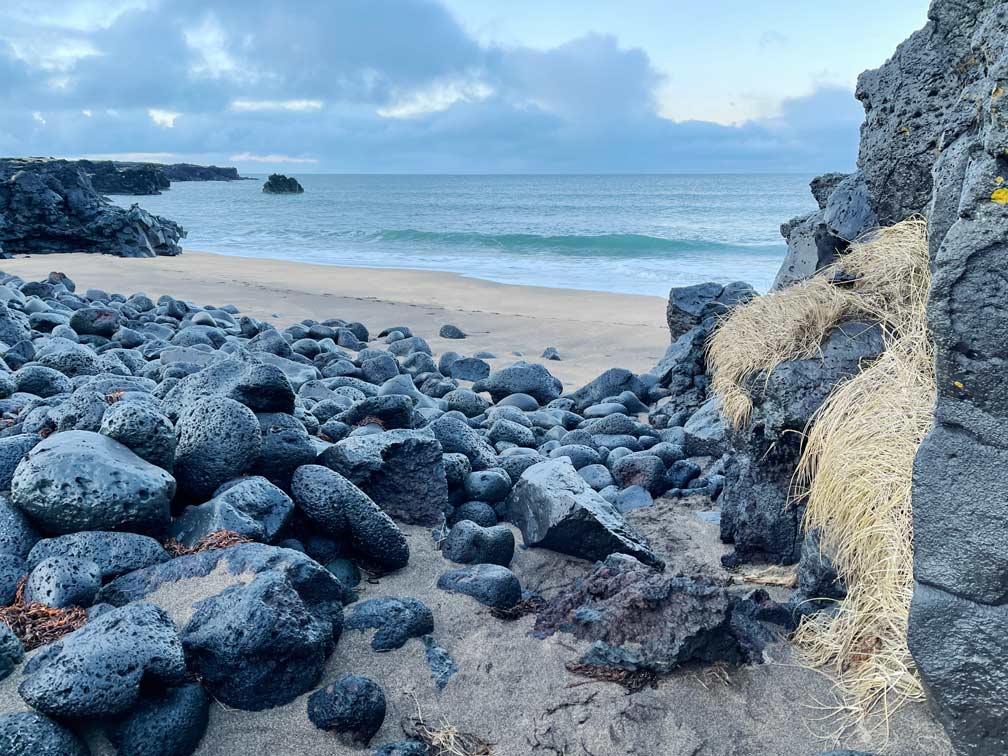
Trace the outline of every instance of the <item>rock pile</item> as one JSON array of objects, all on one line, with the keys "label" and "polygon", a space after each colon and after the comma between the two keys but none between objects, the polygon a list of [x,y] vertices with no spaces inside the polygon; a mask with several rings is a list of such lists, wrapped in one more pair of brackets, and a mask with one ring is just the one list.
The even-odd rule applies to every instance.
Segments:
[{"label": "rock pile", "polygon": [[[410,595],[356,601],[362,569],[373,575],[409,568],[411,549],[402,524],[425,526],[441,546],[438,587],[501,613],[546,603],[525,589],[511,567],[517,543],[600,562],[548,603],[539,630],[568,632],[597,643],[579,663],[609,669],[666,673],[685,661],[756,660],[769,635],[753,618],[776,619],[721,581],[663,573],[664,559],[623,516],[662,497],[686,497],[712,511],[724,486],[724,432],[696,419],[705,392],[702,359],[692,350],[666,358],[663,369],[643,376],[615,367],[568,396],[544,366],[520,361],[494,372],[480,359],[450,352],[436,361],[427,340],[398,325],[374,334],[365,325],[336,318],[298,322],[280,331],[229,306],[201,306],[177,298],[78,290],[70,278],[56,272],[38,283],[0,274],[0,560],[0,593],[9,603],[23,582],[24,600],[52,610],[84,608],[87,624],[41,649],[21,668],[20,696],[37,714],[0,716],[0,736],[24,749],[43,738],[77,747],[74,733],[86,718],[119,747],[176,727],[180,753],[191,753],[206,726],[209,697],[249,712],[282,705],[316,689],[344,630],[373,630],[372,649],[385,652],[421,638],[437,686],[449,685],[458,665],[437,642],[437,616]],[[381,726],[386,700],[378,682],[351,674],[307,698],[310,721],[348,743],[366,743]],[[676,318],[690,330],[711,328],[711,316],[752,294],[740,284],[676,297]],[[161,592],[182,581],[199,595],[189,612],[168,614],[157,602]],[[662,625],[640,653],[629,648],[620,629]],[[11,634],[0,642],[0,670],[20,664],[21,645]],[[673,417],[655,406],[693,392]],[[643,595],[656,599],[646,612],[639,606]]]}]

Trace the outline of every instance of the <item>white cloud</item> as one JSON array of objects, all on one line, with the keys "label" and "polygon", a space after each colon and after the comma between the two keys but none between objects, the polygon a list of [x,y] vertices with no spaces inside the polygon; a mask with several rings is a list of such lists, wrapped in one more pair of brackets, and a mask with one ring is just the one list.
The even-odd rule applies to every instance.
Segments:
[{"label": "white cloud", "polygon": [[319,162],[316,158],[304,158],[294,157],[282,154],[278,154],[258,155],[245,152],[236,154],[230,156],[229,160],[235,162],[279,163],[304,164],[315,164]]},{"label": "white cloud", "polygon": [[408,97],[401,99],[393,105],[377,109],[377,114],[387,118],[406,119],[446,110],[457,102],[466,102],[483,100],[491,96],[495,91],[488,85],[479,81],[462,82],[453,81],[449,82],[435,82],[429,86],[411,93]]},{"label": "white cloud", "polygon": [[259,100],[240,99],[231,101],[230,108],[235,111],[242,112],[277,111],[312,112],[320,110],[323,106],[323,101],[314,99],[270,100]]},{"label": "white cloud", "polygon": [[192,74],[216,79],[239,72],[239,65],[227,50],[227,39],[224,31],[214,16],[208,14],[201,24],[184,32],[185,43],[197,58],[190,69]]},{"label": "white cloud", "polygon": [[89,109],[85,109],[80,112],[86,117],[91,118],[93,114],[91,110]]},{"label": "white cloud", "polygon": [[167,152],[123,152],[119,153],[91,153],[73,156],[69,159],[108,160],[134,162],[175,162],[179,156],[177,153]]},{"label": "white cloud", "polygon": [[182,115],[181,113],[167,110],[153,108],[148,110],[148,114],[151,120],[157,125],[163,128],[173,128],[175,124],[176,119]]},{"label": "white cloud", "polygon": [[38,123],[42,125],[46,125],[46,120],[39,111],[32,112],[32,118]]}]

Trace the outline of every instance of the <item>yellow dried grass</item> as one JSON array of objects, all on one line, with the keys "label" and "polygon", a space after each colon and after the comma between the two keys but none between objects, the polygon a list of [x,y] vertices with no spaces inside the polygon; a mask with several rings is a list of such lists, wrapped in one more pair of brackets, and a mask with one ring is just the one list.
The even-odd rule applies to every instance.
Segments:
[{"label": "yellow dried grass", "polygon": [[[926,325],[926,303],[930,283],[926,221],[912,219],[862,237],[834,264],[809,281],[756,299],[731,312],[709,343],[708,356],[714,392],[722,399],[726,417],[737,426],[745,422],[752,407],[746,382],[786,360],[814,356],[823,337],[842,320],[865,317],[882,323],[887,352],[836,388],[809,424],[795,482],[795,498],[806,500],[804,528],[819,530],[821,541],[849,590],[834,612],[805,617],[794,637],[805,665],[828,672],[835,681],[836,702],[826,706],[835,735],[878,714],[877,724],[886,727],[893,712],[906,702],[924,696],[907,644],[907,622],[912,591],[913,540],[911,499],[912,465],[919,446],[932,424],[935,389],[932,349]],[[843,288],[828,282],[842,272]]]},{"label": "yellow dried grass", "polygon": [[[816,355],[826,334],[844,320],[865,317],[880,321],[890,334],[896,336],[920,306],[919,297],[923,286],[925,298],[929,281],[926,221],[914,218],[887,228],[872,231],[854,242],[837,262],[825,268],[812,278],[754,299],[730,312],[712,335],[707,346],[707,362],[711,375],[711,389],[721,399],[724,417],[737,428],[746,422],[752,407],[748,384],[754,376],[769,372],[786,360],[811,358]],[[842,287],[830,282],[836,277],[846,281]]]}]

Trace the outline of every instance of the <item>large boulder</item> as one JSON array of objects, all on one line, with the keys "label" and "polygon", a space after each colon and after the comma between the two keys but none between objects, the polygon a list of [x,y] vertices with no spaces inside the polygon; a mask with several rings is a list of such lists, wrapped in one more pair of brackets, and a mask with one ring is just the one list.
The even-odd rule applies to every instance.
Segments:
[{"label": "large boulder", "polygon": [[96,252],[128,257],[153,257],[157,255],[177,255],[181,253],[179,242],[186,234],[179,225],[167,219],[150,214],[136,205],[126,208],[119,207],[95,191],[87,174],[76,164],[70,161],[39,158],[0,159],[0,216],[6,220],[0,227],[0,243],[8,254],[72,252]]},{"label": "large boulder", "polygon": [[639,378],[631,371],[621,368],[611,368],[600,375],[584,386],[568,395],[573,403],[571,409],[576,412],[580,412],[606,398],[616,396],[627,390],[638,397],[642,395],[644,387]]},{"label": "large boulder", "polygon": [[33,448],[16,469],[11,484],[11,499],[39,528],[54,534],[70,533],[82,530],[124,530],[143,533],[157,533],[167,525],[170,514],[169,505],[176,491],[175,479],[164,470],[143,460],[126,447],[106,436],[86,431],[68,431],[50,436]]},{"label": "large boulder", "polygon": [[191,756],[195,751],[206,730],[209,719],[209,701],[203,687],[198,682],[174,687],[143,697],[129,713],[108,723],[105,728],[106,735],[119,754],[129,754],[133,756]]},{"label": "large boulder", "polygon": [[169,390],[162,403],[163,412],[173,421],[177,420],[185,408],[199,399],[216,396],[222,396],[238,401],[256,412],[282,412],[290,414],[294,412],[294,390],[288,378],[278,366],[265,364],[253,354],[240,352],[229,359],[214,362],[195,373],[186,376]]},{"label": "large boulder", "polygon": [[342,612],[339,602],[309,604],[305,602],[283,573],[276,571],[259,573],[249,584],[232,586],[216,596],[201,601],[182,632],[182,640],[189,663],[215,698],[231,707],[255,711],[288,703],[317,684],[342,628]]},{"label": "large boulder", "polygon": [[[873,198],[883,217],[927,205],[932,277],[927,313],[934,349],[937,396],[934,427],[918,449],[913,478],[914,593],[909,620],[909,645],[932,706],[958,753],[986,756],[1008,752],[1008,681],[1004,675],[1008,665],[1008,562],[1005,558],[1008,440],[1008,373],[1005,369],[1005,344],[1008,339],[1008,287],[1004,275],[1008,230],[1004,159],[1008,143],[1004,96],[1005,62],[1008,55],[1008,18],[1004,2],[943,2],[931,3],[928,25],[902,44],[897,57],[876,71],[861,75],[859,97],[872,108],[860,148]],[[905,119],[910,133],[898,139],[898,119]],[[929,86],[919,87],[914,79],[925,76]],[[884,182],[886,168],[894,175]]]},{"label": "large boulder", "polygon": [[177,445],[175,457],[174,473],[178,482],[180,497],[189,500],[200,500],[212,494],[221,484],[240,476],[251,467],[259,455],[262,438],[260,426],[255,414],[246,406],[230,398],[217,396],[197,400],[183,411],[176,424]]},{"label": "large boulder", "polygon": [[21,697],[35,709],[53,717],[79,718],[111,716],[125,712],[137,702],[143,689],[153,686],[182,682],[187,675],[186,662],[181,642],[169,617],[155,605],[141,602],[103,612],[83,627],[42,649],[24,666],[24,677],[18,689]]},{"label": "large boulder", "polygon": [[617,510],[586,483],[567,458],[560,457],[535,464],[528,468],[514,485],[506,503],[506,517],[521,530],[526,546],[539,546],[590,560],[601,560],[613,553],[624,553],[635,557],[645,564],[662,569],[665,564],[650,548],[643,538],[627,525]]},{"label": "large boulder", "polygon": [[434,525],[441,521],[448,504],[448,492],[440,442],[430,432],[399,429],[375,434],[352,436],[325,449],[319,457],[320,463],[344,476],[368,495],[378,506],[392,517],[411,524]]}]

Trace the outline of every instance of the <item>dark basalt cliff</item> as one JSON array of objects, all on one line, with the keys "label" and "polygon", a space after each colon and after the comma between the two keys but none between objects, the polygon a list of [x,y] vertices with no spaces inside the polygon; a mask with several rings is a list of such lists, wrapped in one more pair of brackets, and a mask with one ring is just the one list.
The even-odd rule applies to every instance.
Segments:
[{"label": "dark basalt cliff", "polygon": [[100,161],[80,160],[77,165],[88,175],[95,190],[101,194],[108,195],[155,195],[170,187],[170,180],[161,167],[153,164],[120,165],[110,161]]},{"label": "dark basalt cliff", "polygon": [[126,209],[116,205],[96,191],[90,178],[78,162],[38,158],[0,159],[0,250],[5,254],[75,252],[96,252],[128,257],[152,257],[158,255],[177,255],[182,251],[179,242],[186,234],[176,222],[149,213],[136,205]]}]

